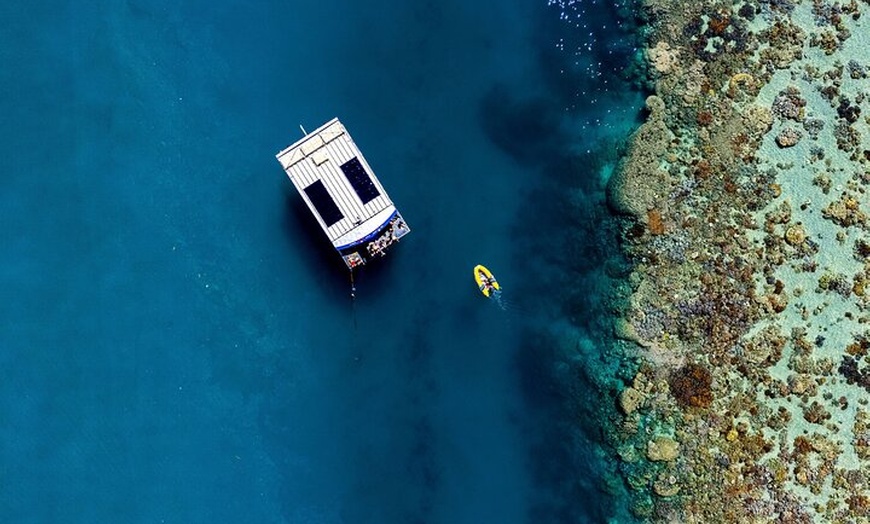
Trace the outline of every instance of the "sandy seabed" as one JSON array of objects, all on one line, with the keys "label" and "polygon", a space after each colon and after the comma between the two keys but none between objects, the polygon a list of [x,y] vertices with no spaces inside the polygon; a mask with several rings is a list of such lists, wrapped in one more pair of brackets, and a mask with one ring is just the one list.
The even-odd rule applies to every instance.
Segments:
[{"label": "sandy seabed", "polygon": [[648,119],[634,135],[630,151],[609,185],[609,203],[624,216],[623,247],[635,265],[627,287],[616,304],[619,314],[615,329],[625,351],[634,356],[638,371],[619,393],[624,422],[614,432],[625,478],[633,493],[632,513],[651,522],[870,522],[870,194],[870,1],[776,0],[737,2],[677,2],[649,0],[644,3],[653,25],[646,52],[656,92],[647,99]]}]

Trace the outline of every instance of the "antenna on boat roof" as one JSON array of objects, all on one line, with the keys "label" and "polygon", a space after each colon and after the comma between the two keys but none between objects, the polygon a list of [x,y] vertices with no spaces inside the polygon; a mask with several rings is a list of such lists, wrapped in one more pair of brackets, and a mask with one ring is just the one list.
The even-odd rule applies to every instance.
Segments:
[{"label": "antenna on boat roof", "polygon": [[299,126],[304,135],[307,136],[308,134],[307,132],[301,124],[299,124]]}]

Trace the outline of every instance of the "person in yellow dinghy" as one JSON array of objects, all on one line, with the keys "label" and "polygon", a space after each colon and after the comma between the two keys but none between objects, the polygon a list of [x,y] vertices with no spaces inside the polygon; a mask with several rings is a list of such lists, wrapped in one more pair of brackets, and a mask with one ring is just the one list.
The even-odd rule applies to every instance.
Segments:
[{"label": "person in yellow dinghy", "polygon": [[474,269],[474,278],[481,292],[487,297],[491,297],[499,294],[501,291],[500,285],[490,271],[484,265],[477,265]]}]

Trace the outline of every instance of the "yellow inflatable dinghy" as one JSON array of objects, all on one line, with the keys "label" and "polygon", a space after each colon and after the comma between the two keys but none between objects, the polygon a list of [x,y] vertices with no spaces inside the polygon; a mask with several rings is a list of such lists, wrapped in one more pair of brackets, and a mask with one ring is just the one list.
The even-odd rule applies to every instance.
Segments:
[{"label": "yellow inflatable dinghy", "polygon": [[474,278],[480,290],[486,297],[490,297],[494,294],[501,292],[500,286],[490,271],[484,265],[477,265],[474,269]]}]

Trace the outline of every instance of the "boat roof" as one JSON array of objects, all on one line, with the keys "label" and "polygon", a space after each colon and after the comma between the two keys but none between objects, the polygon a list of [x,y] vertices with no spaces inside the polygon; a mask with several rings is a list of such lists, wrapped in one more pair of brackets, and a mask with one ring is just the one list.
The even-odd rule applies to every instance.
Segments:
[{"label": "boat roof", "polygon": [[334,118],[277,154],[276,157],[333,245],[337,249],[359,241],[376,232],[396,213],[396,208],[366,160],[339,119]]}]

